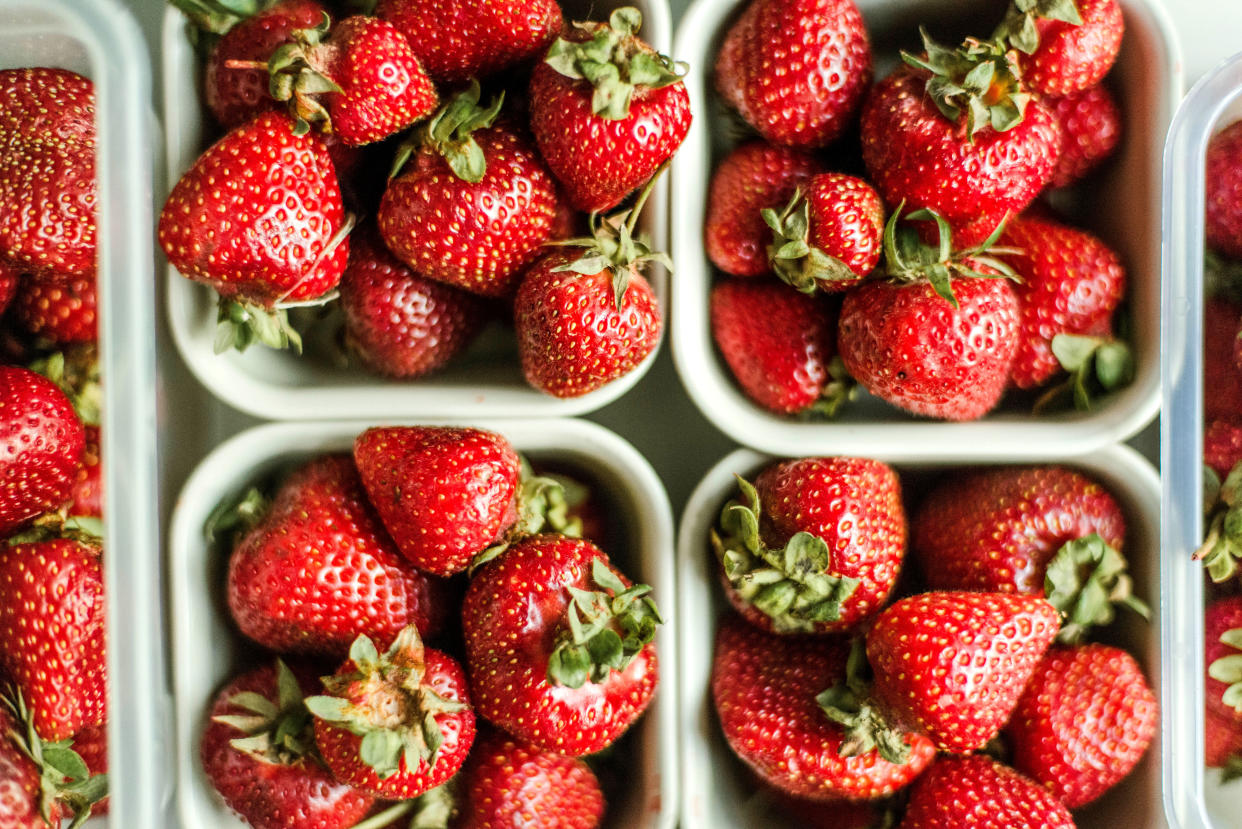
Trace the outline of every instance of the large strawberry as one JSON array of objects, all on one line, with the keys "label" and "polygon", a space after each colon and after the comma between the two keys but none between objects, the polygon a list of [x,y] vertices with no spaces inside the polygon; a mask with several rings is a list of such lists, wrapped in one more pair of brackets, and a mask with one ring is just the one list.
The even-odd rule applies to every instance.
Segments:
[{"label": "large strawberry", "polygon": [[448,102],[428,125],[425,138],[397,177],[390,180],[379,208],[378,225],[388,249],[420,275],[488,296],[511,296],[524,269],[539,255],[541,245],[551,240],[552,221],[558,205],[554,182],[535,150],[517,129],[504,122],[494,124],[503,100],[498,96],[487,109],[479,107],[480,86],[474,84]]},{"label": "large strawberry", "polygon": [[372,807],[373,797],[337,781],[314,756],[312,721],[302,699],[318,685],[308,670],[292,671],[278,659],[275,665],[265,665],[231,679],[213,700],[198,751],[205,775],[224,802],[254,829],[345,829],[360,821]]},{"label": "large strawberry", "polygon": [[827,146],[851,124],[871,81],[872,59],[867,32],[860,12],[852,0],[754,0],[726,35],[715,69],[716,88],[765,139],[776,144],[808,148]]},{"label": "large strawberry", "polygon": [[712,534],[713,547],[722,564],[728,599],[751,623],[775,633],[840,631],[856,627],[880,610],[896,583],[905,551],[906,527],[899,480],[893,469],[878,461],[854,458],[811,458],[774,463],[760,472],[753,485],[739,477],[741,496],[727,504],[721,514],[719,531]]},{"label": "large strawberry", "polygon": [[1210,139],[1205,158],[1205,232],[1207,244],[1222,254],[1235,258],[1242,258],[1242,162],[1242,120],[1227,126]]},{"label": "large strawberry", "polygon": [[1231,720],[1237,729],[1242,723],[1242,597],[1235,596],[1216,600],[1207,607],[1204,620],[1205,664],[1208,670],[1204,686],[1208,714]]},{"label": "large strawberry", "polygon": [[1012,5],[996,36],[1016,48],[1024,82],[1030,89],[1050,97],[1069,95],[1086,89],[1098,83],[1111,68],[1120,49],[1124,30],[1122,8],[1118,0],[1019,0]]},{"label": "large strawberry", "polygon": [[293,472],[283,483],[266,513],[252,498],[242,503],[258,521],[238,539],[228,562],[227,591],[229,609],[243,634],[274,651],[343,656],[357,636],[365,633],[389,640],[407,625],[415,625],[428,636],[437,632],[446,607],[439,582],[413,569],[404,561],[369,504],[357,473],[348,456],[334,455],[314,459]]},{"label": "large strawberry", "polygon": [[256,339],[275,348],[301,344],[297,333],[289,327],[280,305],[317,300],[337,286],[348,259],[348,232],[353,220],[346,220],[335,170],[323,141],[313,133],[298,135],[293,119],[281,113],[266,113],[230,132],[204,152],[175,185],[160,215],[158,238],[170,262],[184,277],[212,286],[222,297],[217,349],[244,348]]},{"label": "large strawberry", "polygon": [[685,138],[691,119],[688,96],[674,63],[637,37],[642,15],[631,6],[613,11],[609,24],[579,23],[551,45],[544,60],[537,64],[531,77],[530,94],[531,128],[548,167],[560,182],[567,200],[578,210],[597,212],[610,209],[650,179],[675,152]]},{"label": "large strawberry", "polygon": [[942,755],[911,788],[905,815],[900,825],[901,829],[1033,829],[1075,829],[1075,823],[1068,809],[1050,793],[1022,774],[985,755],[956,757]]},{"label": "large strawberry", "polygon": [[66,345],[97,341],[97,301],[95,276],[88,275],[68,278],[52,277],[26,277],[13,303],[13,314],[18,322],[29,334],[54,345]]},{"label": "large strawberry", "polygon": [[917,777],[936,753],[928,738],[915,734],[901,735],[906,744],[893,747],[905,755],[898,761],[885,759],[878,747],[849,746],[845,729],[822,710],[820,697],[845,679],[849,647],[843,640],[803,636],[774,636],[748,624],[740,617],[731,613],[723,619],[717,631],[711,681],[712,698],[727,742],[733,751],[768,784],[799,797],[820,800],[877,798],[898,790]]},{"label": "large strawberry", "polygon": [[645,710],[656,688],[658,673],[654,634],[661,619],[646,585],[633,585],[610,564],[606,554],[590,542],[546,533],[521,540],[478,570],[470,583],[462,607],[462,622],[472,692],[480,715],[517,737],[542,748],[574,756],[597,752],[613,743]]},{"label": "large strawberry", "polygon": [[1122,114],[1116,99],[1105,84],[1101,83],[1079,92],[1050,100],[1049,105],[1061,128],[1062,140],[1057,166],[1049,182],[1049,187],[1061,187],[1074,183],[1091,172],[1113,153],[1120,141],[1122,130]]}]

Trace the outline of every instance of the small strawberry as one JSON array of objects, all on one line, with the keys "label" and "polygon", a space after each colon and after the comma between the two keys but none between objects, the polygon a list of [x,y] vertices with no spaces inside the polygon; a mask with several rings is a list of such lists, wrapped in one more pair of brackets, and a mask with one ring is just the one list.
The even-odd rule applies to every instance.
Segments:
[{"label": "small strawberry", "polygon": [[309,671],[292,672],[280,659],[274,665],[265,665],[234,678],[215,696],[200,743],[200,759],[208,780],[227,806],[255,829],[345,829],[359,822],[370,810],[374,798],[338,781],[314,758],[311,716],[302,699],[317,685]]},{"label": "small strawberry", "polygon": [[363,635],[351,646],[349,658],[334,675],[324,678],[325,695],[306,698],[306,706],[314,716],[315,741],[320,754],[338,781],[382,799],[411,799],[447,781],[461,768],[475,738],[475,714],[471,707],[465,672],[455,660],[440,651],[424,647],[414,626],[405,628],[392,642],[387,652],[381,655],[370,639]]},{"label": "small strawberry", "polygon": [[656,627],[662,621],[646,585],[633,585],[613,568],[604,552],[588,541],[548,533],[522,539],[476,571],[463,600],[462,622],[471,687],[479,714],[518,738],[544,749],[573,756],[597,752],[612,744],[645,711],[657,686],[658,670],[654,638]]},{"label": "small strawberry", "polygon": [[912,781],[930,762],[936,752],[928,738],[915,734],[902,735],[905,757],[898,762],[885,758],[874,744],[862,751],[850,745],[844,728],[821,708],[826,692],[845,679],[849,648],[843,640],[803,636],[774,636],[746,623],[741,617],[731,614],[722,619],[716,635],[711,682],[712,699],[726,740],[733,751],[768,784],[785,793],[812,800],[871,799],[892,793]]},{"label": "small strawberry", "polygon": [[4,313],[17,293],[20,285],[26,281],[20,271],[1,262],[0,263],[0,314]]},{"label": "small strawberry", "polygon": [[1210,139],[1205,158],[1205,185],[1206,189],[1205,230],[1207,245],[1220,253],[1233,258],[1242,258],[1242,165],[1237,160],[1242,157],[1242,120],[1227,126]]},{"label": "small strawberry", "polygon": [[1124,30],[1122,8],[1118,0],[1020,0],[1014,3],[994,37],[1016,48],[1024,83],[1032,90],[1046,96],[1064,96],[1079,92],[1099,83],[1112,66],[1120,49]]},{"label": "small strawberry", "polygon": [[1232,720],[1235,727],[1242,726],[1242,597],[1235,596],[1214,601],[1206,609],[1204,627],[1205,654],[1204,659],[1207,670],[1205,692],[1208,714]]},{"label": "small strawberry", "polygon": [[1204,340],[1203,349],[1203,387],[1210,392],[1203,397],[1204,419],[1237,418],[1242,411],[1242,369],[1235,359],[1235,342],[1242,331],[1242,306],[1222,294],[1208,296],[1205,301],[1203,315]]},{"label": "small strawberry", "polygon": [[753,485],[739,477],[740,497],[726,504],[719,521],[720,532],[712,531],[712,544],[722,565],[727,597],[749,622],[773,633],[842,631],[858,626],[880,610],[896,583],[905,551],[906,527],[899,480],[891,467],[877,461],[853,458],[808,458],[771,464],[760,473]]},{"label": "small strawberry", "polygon": [[13,312],[18,323],[27,333],[55,345],[95,342],[97,338],[97,303],[95,279],[93,275],[69,278],[53,278],[25,277],[13,305]]},{"label": "small strawberry", "polygon": [[0,262],[21,272],[45,277],[55,275],[70,277],[94,275],[96,267],[96,189],[95,166],[96,145],[94,88],[91,81],[67,70],[52,68],[0,69]]},{"label": "small strawberry", "polygon": [[1158,703],[1135,659],[1123,650],[1098,643],[1069,648],[1053,647],[1039,663],[1023,691],[1005,732],[1012,750],[1014,767],[1050,791],[1066,806],[1073,810],[1093,801],[1127,775],[1144,754],[1158,726]]},{"label": "small strawberry", "polygon": [[1017,771],[985,755],[955,757],[942,755],[911,788],[905,815],[899,829],[1040,829],[1074,829],[1075,823],[1068,809],[1051,794]]},{"label": "small strawberry", "polygon": [[407,625],[416,625],[426,636],[437,632],[446,609],[441,583],[413,569],[404,561],[369,504],[355,468],[347,456],[331,455],[312,460],[288,475],[266,512],[256,491],[238,507],[239,518],[254,525],[238,538],[229,560],[227,583],[228,608],[242,633],[262,645],[281,653],[303,653],[341,657],[356,637],[364,633],[390,639]]},{"label": "small strawberry", "polygon": [[480,89],[476,82],[448,102],[427,126],[426,136],[400,174],[389,182],[379,208],[378,225],[387,247],[418,274],[493,298],[512,294],[524,269],[539,255],[541,246],[551,240],[552,221],[557,209],[557,195],[553,179],[526,138],[508,123],[494,123],[504,99],[498,96],[487,109],[479,107]]},{"label": "small strawberry", "polygon": [[99,427],[87,425],[84,429],[85,440],[82,464],[77,473],[70,494],[69,515],[102,518],[102,467],[100,461],[100,436]]},{"label": "small strawberry", "polygon": [[716,88],[750,125],[771,143],[804,148],[824,147],[836,139],[851,123],[871,82],[872,58],[866,27],[854,0],[753,0],[725,37],[715,69]]},{"label": "small strawberry", "polygon": [[1047,101],[1061,129],[1062,139],[1057,165],[1048,184],[1054,188],[1067,186],[1081,179],[1091,172],[1113,153],[1119,143],[1122,131],[1122,114],[1114,96],[1105,84],[1097,84],[1087,89]]},{"label": "small strawberry", "polygon": [[691,121],[689,100],[677,66],[636,36],[643,20],[637,8],[625,7],[613,11],[609,24],[578,23],[550,46],[544,59],[533,70],[529,93],[532,130],[540,151],[573,208],[597,213],[615,207],[631,192],[647,183],[662,165],[671,158],[684,139]]}]

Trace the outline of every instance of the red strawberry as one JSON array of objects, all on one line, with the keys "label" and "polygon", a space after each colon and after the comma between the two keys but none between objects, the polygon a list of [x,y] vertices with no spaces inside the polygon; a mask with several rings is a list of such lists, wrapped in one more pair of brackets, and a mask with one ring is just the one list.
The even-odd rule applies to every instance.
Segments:
[{"label": "red strawberry", "polygon": [[13,312],[18,322],[28,333],[56,345],[92,342],[97,340],[96,286],[94,275],[66,279],[27,277],[13,304]]},{"label": "red strawberry", "polygon": [[770,786],[799,797],[822,800],[878,798],[898,790],[918,776],[936,752],[928,738],[915,734],[903,734],[907,757],[901,762],[886,760],[875,746],[861,753],[848,746],[845,729],[824,712],[819,698],[845,679],[848,647],[843,640],[803,636],[774,636],[750,625],[731,613],[722,620],[716,636],[711,683],[712,697],[726,740],[733,751]]},{"label": "red strawberry", "polygon": [[74,479],[82,460],[85,440],[84,431],[68,398],[49,380],[27,369],[15,366],[0,366],[0,474],[0,535],[6,535],[41,513],[61,506],[71,495]]},{"label": "red strawberry", "polygon": [[1049,793],[1020,773],[984,755],[956,757],[942,755],[912,787],[901,829],[1074,829],[1075,823],[1068,809]]},{"label": "red strawberry", "polygon": [[783,414],[791,414],[808,410],[823,400],[826,411],[832,411],[840,384],[831,382],[831,360],[835,353],[835,309],[822,297],[808,296],[778,282],[732,279],[714,284],[710,297],[710,314],[713,339],[745,394],[767,410]]},{"label": "red strawberry", "polygon": [[442,427],[394,427],[368,429],[355,440],[354,457],[361,480],[381,520],[403,555],[422,570],[440,576],[464,571],[476,555],[502,538],[518,518],[519,458],[507,440],[501,435],[479,429]]},{"label": "red strawberry", "polygon": [[1204,463],[1215,472],[1219,479],[1223,481],[1229,474],[1235,465],[1242,461],[1242,420],[1228,420],[1220,419],[1208,421],[1204,430]]},{"label": "red strawberry", "polygon": [[760,211],[765,208],[779,208],[788,202],[798,188],[814,175],[824,171],[823,163],[810,153],[771,145],[757,139],[738,145],[713,172],[708,199],[704,236],[707,255],[716,266],[728,273],[739,276],[760,276],[770,271],[766,250],[771,238],[771,230],[764,221]]},{"label": "red strawberry", "polygon": [[495,0],[483,4],[466,0],[380,0],[376,8],[376,14],[394,25],[407,39],[430,75],[438,82],[457,82],[488,75],[527,61],[542,53],[562,29],[561,7],[553,0]]},{"label": "red strawberry", "polygon": [[309,753],[313,739],[310,715],[302,700],[317,684],[309,671],[293,672],[277,659],[276,666],[266,665],[235,677],[215,696],[200,743],[200,757],[205,774],[224,802],[254,829],[345,829],[360,821],[371,808],[373,797],[338,781]]},{"label": "red strawberry", "polygon": [[1158,726],[1158,704],[1136,661],[1123,650],[1098,643],[1068,648],[1052,648],[1036,668],[1020,698],[1005,732],[1012,748],[1014,767],[1051,791],[1065,805],[1073,810],[1093,801],[1127,775],[1144,754]]},{"label": "red strawberry", "polygon": [[599,783],[589,766],[579,759],[536,748],[491,729],[481,732],[461,773],[460,781],[463,812],[454,825],[457,829],[499,829],[503,827],[536,826],[540,829],[594,829],[599,826],[605,806]]},{"label": "red strawberry", "polygon": [[604,552],[588,541],[551,534],[523,538],[476,572],[462,604],[462,622],[471,687],[480,715],[517,737],[540,748],[573,756],[594,753],[613,743],[645,710],[655,690],[659,674],[654,639],[656,625],[662,621],[645,585],[634,586],[613,568]]},{"label": "red strawberry", "polygon": [[96,268],[96,210],[94,89],[91,81],[66,70],[50,68],[0,70],[0,261],[23,272],[41,276],[93,276]]},{"label": "red strawberry", "polygon": [[488,296],[511,296],[524,269],[539,255],[541,246],[551,239],[552,221],[558,205],[554,183],[535,150],[519,132],[505,124],[492,125],[502,102],[498,97],[486,111],[478,106],[480,88],[475,84],[449,102],[428,125],[428,137],[399,176],[389,182],[378,212],[378,225],[388,249],[420,275]]},{"label": "red strawberry", "polygon": [[227,301],[221,308],[221,324],[226,333],[217,337],[217,350],[249,345],[255,337],[276,348],[301,341],[273,309],[279,304],[318,299],[337,286],[348,257],[348,228],[334,167],[322,140],[313,134],[296,135],[293,119],[278,113],[267,113],[233,130],[208,149],[177,182],[164,206],[159,220],[158,239],[173,266],[189,279],[210,285]]},{"label": "red strawberry", "polygon": [[780,462],[764,468],[752,485],[738,477],[742,495],[725,506],[720,518],[720,533],[713,532],[713,546],[721,561],[727,598],[752,624],[774,633],[842,631],[855,627],[880,610],[896,583],[905,551],[906,527],[899,481],[894,470],[877,461],[853,458],[812,458]]},{"label": "red strawberry", "polygon": [[1207,297],[1204,307],[1203,385],[1209,392],[1203,398],[1204,418],[1208,420],[1238,417],[1242,410],[1242,370],[1234,359],[1235,342],[1242,331],[1242,307],[1220,294]]},{"label": "red strawberry", "polygon": [[716,88],[765,139],[776,144],[808,148],[825,146],[837,138],[855,117],[871,80],[871,50],[862,16],[852,0],[754,0],[726,35],[715,69]]},{"label": "red strawberry", "polygon": [[1206,609],[1204,626],[1205,646],[1204,661],[1207,668],[1205,691],[1208,713],[1213,716],[1231,719],[1235,727],[1242,725],[1242,597],[1235,596],[1213,601]]},{"label": "red strawberry", "polygon": [[14,268],[0,262],[0,315],[4,312],[18,292],[19,285],[26,281],[21,272]]},{"label": "red strawberry", "polygon": [[875,673],[872,696],[891,721],[927,734],[940,750],[961,753],[982,748],[1006,723],[1026,682],[1057,633],[1060,613],[1043,598],[1002,594],[946,591],[920,594],[902,599],[881,612],[866,636],[867,655]]},{"label": "red strawberry", "polygon": [[1084,177],[1112,154],[1119,142],[1122,130],[1122,114],[1114,97],[1105,84],[1097,84],[1080,92],[1049,100],[1048,104],[1061,128],[1062,140],[1058,162],[1049,182],[1049,187],[1062,187],[1073,183]]},{"label": "red strawberry", "polygon": [[402,558],[369,504],[351,460],[345,455],[331,455],[312,460],[291,474],[280,488],[265,515],[238,540],[230,557],[227,580],[229,608],[242,633],[273,651],[340,657],[360,633],[390,639],[407,625],[415,625],[428,636],[438,631],[445,609],[440,583],[411,568]]},{"label": "red strawberry", "polygon": [[1018,3],[1012,7],[998,34],[1016,47],[1024,83],[1032,90],[1047,96],[1063,96],[1084,90],[1100,82],[1112,66],[1120,49],[1124,30],[1122,10],[1118,0],[1078,0],[1067,4],[1025,4],[1032,9],[1026,12],[1018,11]]},{"label": "red strawberry", "polygon": [[338,781],[382,799],[411,799],[445,782],[461,768],[475,738],[475,715],[471,707],[465,673],[457,662],[440,651],[424,647],[414,626],[404,629],[393,641],[387,652],[381,655],[369,638],[362,636],[351,646],[349,658],[333,676],[324,678],[325,695],[308,698],[305,703],[315,717],[315,740],[320,754]]},{"label": "red strawberry", "polygon": [[106,723],[105,605],[102,569],[98,547],[67,539],[53,539],[0,547],[0,640],[8,643],[0,655],[0,668],[15,685],[30,706],[34,727],[45,740],[65,740],[85,727]]},{"label": "red strawberry", "polygon": [[[676,151],[686,135],[691,119],[688,96],[671,59],[659,54],[637,37],[642,15],[631,6],[614,11],[608,24],[580,23],[555,42],[533,72],[529,92],[532,131],[542,155],[572,206],[585,212],[600,212],[616,206],[631,192],[645,184]],[[599,70],[599,54],[609,55],[612,72]]]},{"label": "red strawberry", "polygon": [[1210,768],[1223,768],[1235,764],[1242,765],[1242,726],[1234,718],[1221,716],[1210,711],[1205,711],[1205,765]]},{"label": "red strawberry", "polygon": [[1208,245],[1220,253],[1233,258],[1242,258],[1242,164],[1237,163],[1242,154],[1242,120],[1227,126],[1210,139],[1205,158],[1205,185],[1206,189],[1205,230]]},{"label": "red strawberry", "polygon": [[[85,728],[73,737],[72,750],[78,754],[85,764],[91,776],[108,774],[107,723]],[[109,801],[106,797],[92,805],[91,816],[103,816],[109,812]]]},{"label": "red strawberry", "polygon": [[71,501],[68,511],[69,515],[102,518],[102,467],[100,463],[100,439],[99,426],[88,426],[84,428],[85,442],[82,464],[75,477],[70,495]]},{"label": "red strawberry", "polygon": [[0,799],[0,829],[45,829],[49,826],[60,826],[61,812],[59,804],[51,801],[45,814],[39,814],[43,803],[42,780],[42,771],[19,745],[12,735],[20,734],[9,711],[5,708],[0,708],[0,782],[3,786],[4,794]]}]

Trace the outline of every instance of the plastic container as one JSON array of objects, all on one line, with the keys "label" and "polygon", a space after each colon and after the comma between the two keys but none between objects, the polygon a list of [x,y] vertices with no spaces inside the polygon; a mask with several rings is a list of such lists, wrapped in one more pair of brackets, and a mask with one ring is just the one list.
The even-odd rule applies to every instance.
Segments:
[{"label": "plastic container", "polygon": [[97,224],[101,372],[105,379],[102,433],[106,498],[105,579],[108,615],[110,817],[89,823],[131,828],[162,825],[159,808],[168,790],[161,756],[150,748],[163,742],[163,653],[158,528],[152,519],[158,499],[155,427],[156,413],[152,223],[150,73],[145,45],[129,12],[116,0],[0,0],[0,69],[49,65],[77,72],[94,81],[96,96],[98,217]]},{"label": "plastic container", "polygon": [[[348,371],[260,346],[216,356],[212,348],[217,316],[214,291],[190,282],[168,267],[167,311],[175,343],[190,369],[211,392],[234,407],[257,417],[288,420],[428,416],[450,413],[471,417],[571,416],[594,411],[626,393],[650,367],[655,351],[629,374],[592,393],[574,399],[556,399],[529,386],[521,374],[514,337],[506,332],[491,330],[466,353],[435,374],[412,381],[389,381],[356,368]],[[200,101],[200,73],[196,56],[186,37],[183,14],[169,6],[162,33],[167,162],[170,188],[204,149],[212,128]],[[640,35],[662,52],[669,53],[671,26],[667,0],[562,2],[566,20],[603,19],[617,6],[634,5],[644,13]],[[639,228],[651,236],[657,249],[667,249],[666,221],[668,178],[657,184]],[[667,311],[667,273],[657,265],[647,272],[660,304]]]},{"label": "plastic container", "polygon": [[[963,424],[918,420],[865,395],[845,408],[835,422],[810,423],[772,415],[747,399],[713,345],[707,303],[714,271],[705,254],[702,238],[708,185],[714,167],[738,132],[713,91],[712,68],[725,31],[745,4],[739,0],[696,0],[680,24],[673,53],[692,67],[685,83],[697,118],[672,168],[673,208],[672,246],[678,269],[673,281],[673,354],[690,396],[713,424],[741,443],[776,453],[843,452],[915,459],[1019,457],[1036,458],[1050,454],[1077,454],[1127,439],[1155,416],[1159,404],[1160,258],[1160,162],[1166,128],[1180,92],[1181,63],[1166,12],[1155,0],[1122,0],[1127,30],[1122,50],[1110,77],[1125,113],[1125,137],[1105,176],[1084,195],[1091,228],[1120,253],[1128,271],[1137,375],[1131,385],[1105,401],[1093,412],[1035,416],[1024,410],[1000,409],[980,421]],[[935,35],[943,39],[954,33],[987,31],[999,18],[1002,6],[980,0],[908,0],[856,0],[871,35],[878,78],[891,70],[898,48],[916,48],[919,23],[934,22]]]},{"label": "plastic container", "polygon": [[[688,501],[679,529],[678,550],[680,685],[679,712],[683,755],[681,829],[725,829],[760,826],[770,829],[798,829],[765,812],[765,799],[754,797],[759,787],[725,742],[710,695],[710,677],[717,618],[728,608],[718,577],[716,561],[707,536],[725,503],[736,493],[735,473],[751,477],[776,458],[743,448],[728,455],[709,471]],[[1040,460],[1073,466],[1103,483],[1118,499],[1126,516],[1128,531],[1125,548],[1137,594],[1153,603],[1161,593],[1158,563],[1159,479],[1150,464],[1130,448],[1116,445],[1081,457],[1046,456]],[[1074,814],[1079,829],[1145,829],[1163,826],[1158,745],[1152,745],[1137,770],[1100,800]],[[1132,613],[1119,613],[1109,639],[1135,654],[1152,683],[1159,682],[1160,644],[1159,620],[1146,625]],[[907,499],[919,491],[917,473],[960,466],[955,461],[897,467]],[[891,456],[876,454],[879,459],[892,462]]]},{"label": "plastic container", "polygon": [[1237,806],[1242,789],[1237,783],[1218,785],[1219,771],[1208,772],[1204,765],[1204,576],[1202,564],[1190,560],[1203,538],[1203,358],[1205,153],[1210,136],[1242,115],[1242,55],[1237,55],[1200,80],[1187,95],[1171,126],[1166,149],[1164,175],[1164,283],[1163,414],[1161,428],[1163,585],[1162,606],[1165,628],[1165,672],[1164,770],[1167,813],[1172,827],[1240,827],[1242,819]]},{"label": "plastic container", "polygon": [[[183,829],[220,829],[243,826],[217,799],[198,762],[198,744],[204,714],[215,692],[232,674],[240,651],[258,649],[243,642],[227,617],[221,585],[228,550],[210,546],[203,539],[203,524],[215,506],[273,469],[327,452],[348,451],[365,426],[355,422],[262,425],[232,438],[209,455],[191,475],[179,497],[170,532],[171,604],[173,611],[173,678],[175,698],[177,813]],[[607,552],[632,579],[650,584],[668,622],[657,633],[661,685],[648,711],[636,726],[640,762],[634,766],[630,798],[609,805],[606,826],[673,829],[678,795],[676,714],[676,642],[672,622],[676,615],[672,552],[674,540],[671,510],[657,475],[632,446],[613,433],[588,422],[572,420],[531,421],[470,419],[469,424],[501,433],[535,462],[563,464],[590,475],[622,521],[621,541]]]}]

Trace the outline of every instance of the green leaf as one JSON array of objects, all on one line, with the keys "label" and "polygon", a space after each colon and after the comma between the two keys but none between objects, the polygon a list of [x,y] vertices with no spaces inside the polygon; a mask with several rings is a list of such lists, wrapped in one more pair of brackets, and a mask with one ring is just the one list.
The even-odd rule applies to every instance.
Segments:
[{"label": "green leaf", "polygon": [[1096,375],[1101,384],[1106,391],[1111,391],[1126,385],[1132,380],[1134,369],[1132,354],[1130,349],[1124,342],[1113,341],[1102,343],[1096,351]]},{"label": "green leaf", "polygon": [[250,692],[241,692],[230,698],[229,702],[235,706],[243,708],[269,720],[275,719],[279,712],[277,706],[261,694]]},{"label": "green leaf", "polygon": [[1226,630],[1219,638],[1220,642],[1235,649],[1242,650],[1242,628]]},{"label": "green leaf", "polygon": [[353,707],[349,702],[341,698],[323,695],[305,697],[304,704],[314,717],[331,723],[344,723],[353,719],[352,711]]},{"label": "green leaf", "polygon": [[565,645],[554,651],[549,659],[548,672],[548,681],[554,685],[563,685],[570,688],[580,688],[587,680],[590,670],[590,659],[586,649],[580,646],[571,646]]},{"label": "green leaf", "polygon": [[90,772],[86,764],[78,754],[72,748],[59,744],[43,744],[43,763],[71,780],[84,780],[90,776]]},{"label": "green leaf", "polygon": [[397,773],[402,753],[403,743],[399,735],[391,731],[379,729],[370,731],[362,737],[359,750],[359,757],[364,764],[374,770],[380,779],[385,779]]},{"label": "green leaf", "polygon": [[360,671],[367,672],[373,670],[378,664],[380,659],[378,651],[372,640],[365,635],[360,635],[352,643],[349,654],[350,659]]},{"label": "green leaf", "polygon": [[1208,672],[1209,676],[1218,681],[1229,684],[1242,683],[1242,654],[1235,654],[1216,659],[1209,665]]},{"label": "green leaf", "polygon": [[598,557],[592,561],[592,579],[600,587],[618,594],[623,593],[626,589],[620,578]]},{"label": "green leaf", "polygon": [[1061,366],[1069,372],[1074,372],[1083,368],[1102,342],[1099,337],[1062,333],[1054,336],[1051,342],[1051,349]]}]

